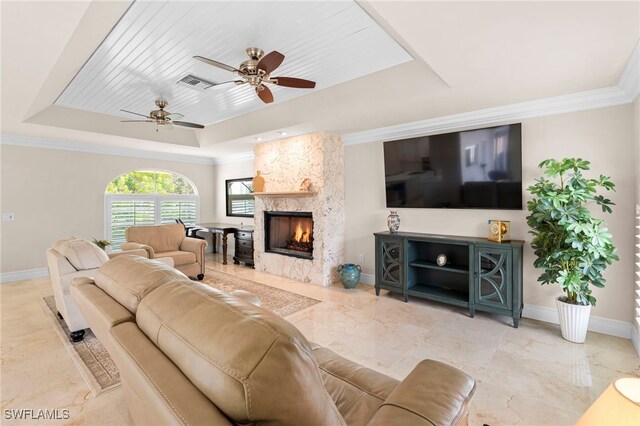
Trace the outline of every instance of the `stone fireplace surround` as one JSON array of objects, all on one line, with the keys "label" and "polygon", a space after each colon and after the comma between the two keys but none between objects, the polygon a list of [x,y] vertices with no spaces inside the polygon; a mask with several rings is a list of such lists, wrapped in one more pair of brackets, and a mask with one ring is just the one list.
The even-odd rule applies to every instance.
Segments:
[{"label": "stone fireplace surround", "polygon": [[[276,192],[297,191],[305,178],[311,179],[313,194],[289,196],[285,195],[264,195],[255,197],[255,208],[254,257],[256,270],[290,278],[300,281],[326,286],[338,280],[337,267],[343,260],[345,235],[344,182],[344,149],[340,136],[323,133],[316,133],[255,145],[254,150],[254,171],[260,171],[265,180],[265,193]],[[272,211],[313,212],[313,259],[304,259],[265,252],[264,229],[264,210]]]}]

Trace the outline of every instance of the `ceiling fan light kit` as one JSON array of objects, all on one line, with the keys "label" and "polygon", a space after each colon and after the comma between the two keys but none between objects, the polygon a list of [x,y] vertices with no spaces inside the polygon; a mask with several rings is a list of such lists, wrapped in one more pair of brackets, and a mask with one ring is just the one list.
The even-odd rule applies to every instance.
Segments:
[{"label": "ceiling fan light kit", "polygon": [[205,127],[199,124],[181,121],[180,121],[185,115],[178,113],[171,113],[163,109],[169,106],[168,100],[158,99],[154,102],[158,108],[157,110],[152,110],[148,116],[138,113],[122,109],[121,111],[131,114],[143,117],[146,119],[144,120],[121,120],[121,122],[149,122],[157,124],[156,132],[160,126],[171,130],[173,125],[184,127],[201,129]]},{"label": "ceiling fan light kit", "polygon": [[228,71],[232,72],[239,76],[241,80],[231,80],[238,85],[248,84],[254,88],[258,98],[267,104],[274,101],[273,93],[264,83],[272,84],[284,87],[308,89],[315,88],[316,83],[312,81],[293,77],[271,77],[270,74],[281,65],[284,60],[285,56],[279,52],[273,51],[265,55],[262,49],[255,47],[246,48],[246,53],[249,59],[242,62],[238,68],[201,56],[194,56],[193,58],[212,66]]}]

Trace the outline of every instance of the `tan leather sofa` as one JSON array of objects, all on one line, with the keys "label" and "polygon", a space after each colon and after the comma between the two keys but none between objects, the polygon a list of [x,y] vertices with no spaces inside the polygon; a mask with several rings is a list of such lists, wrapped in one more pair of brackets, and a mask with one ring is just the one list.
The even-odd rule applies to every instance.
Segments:
[{"label": "tan leather sofa", "polygon": [[121,247],[123,251],[142,249],[146,250],[150,259],[169,257],[174,260],[174,267],[190,277],[195,277],[199,280],[203,279],[205,271],[205,262],[204,255],[207,244],[206,240],[186,237],[184,225],[180,224],[169,224],[153,226],[135,226],[125,229],[126,242]]},{"label": "tan leather sofa", "polygon": [[403,381],[399,381],[345,359],[328,349],[309,342],[294,326],[272,312],[200,283],[189,280],[181,272],[136,256],[121,256],[104,264],[95,275],[95,279],[81,278],[74,280],[71,292],[94,332],[105,345],[119,368],[133,424],[178,424],[363,425],[435,425],[466,424],[469,402],[475,390],[475,382],[470,376],[448,365],[430,360],[421,361]]},{"label": "tan leather sofa", "polygon": [[[69,329],[69,339],[74,342],[83,340],[85,332],[89,325],[76,306],[70,294],[71,280],[78,277],[89,277],[94,275],[100,265],[121,253],[106,253],[91,241],[71,236],[56,242],[46,252],[47,262],[58,316],[65,321]],[[128,253],[147,257],[146,250],[133,250]]]}]

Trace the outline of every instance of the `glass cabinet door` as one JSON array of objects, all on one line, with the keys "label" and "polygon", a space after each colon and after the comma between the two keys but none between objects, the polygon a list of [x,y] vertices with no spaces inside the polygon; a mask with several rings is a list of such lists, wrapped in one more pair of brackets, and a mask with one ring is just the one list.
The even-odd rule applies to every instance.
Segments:
[{"label": "glass cabinet door", "polygon": [[403,256],[403,239],[385,239],[380,239],[378,247],[378,255],[381,261],[377,263],[379,269],[378,272],[378,278],[381,284],[392,286],[400,288],[403,286],[402,270]]},{"label": "glass cabinet door", "polygon": [[474,299],[477,305],[511,310],[512,306],[511,282],[512,278],[511,271],[512,253],[510,248],[505,248],[485,246],[476,246],[475,251]]}]

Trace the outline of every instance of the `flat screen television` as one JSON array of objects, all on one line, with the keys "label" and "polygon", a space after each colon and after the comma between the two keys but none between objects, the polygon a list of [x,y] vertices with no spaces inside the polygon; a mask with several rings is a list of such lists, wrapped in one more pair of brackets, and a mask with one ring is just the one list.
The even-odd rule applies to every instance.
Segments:
[{"label": "flat screen television", "polygon": [[522,158],[521,123],[384,142],[384,160],[387,208],[430,208],[522,210]]}]

